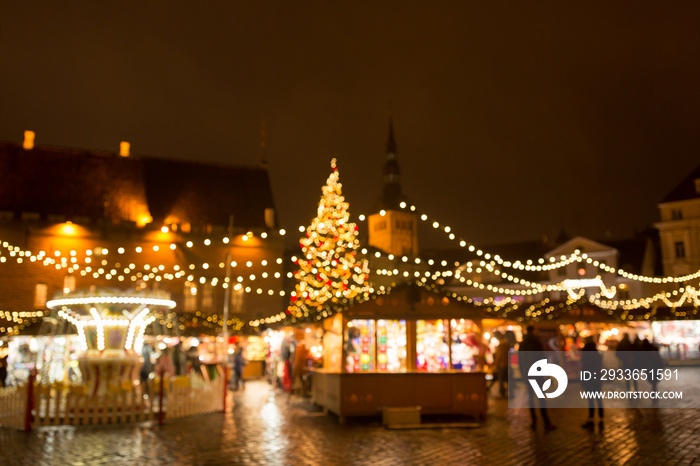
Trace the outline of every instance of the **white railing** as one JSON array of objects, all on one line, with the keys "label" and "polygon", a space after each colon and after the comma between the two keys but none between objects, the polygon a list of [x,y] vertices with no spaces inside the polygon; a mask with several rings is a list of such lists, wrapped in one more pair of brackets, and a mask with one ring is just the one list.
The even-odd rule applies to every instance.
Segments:
[{"label": "white railing", "polygon": [[[160,378],[151,379],[146,387],[133,386],[121,387],[111,387],[108,394],[95,396],[87,393],[86,387],[78,385],[70,386],[59,383],[48,385],[33,384],[0,389],[0,427],[8,427],[24,430],[43,426],[113,424],[117,423],[151,421],[163,422],[167,419],[173,419],[223,410],[226,387],[223,369],[217,366],[218,377],[212,379],[203,371],[204,378],[197,375],[173,377],[163,381],[162,397]],[[33,386],[32,394],[27,386]]]}]

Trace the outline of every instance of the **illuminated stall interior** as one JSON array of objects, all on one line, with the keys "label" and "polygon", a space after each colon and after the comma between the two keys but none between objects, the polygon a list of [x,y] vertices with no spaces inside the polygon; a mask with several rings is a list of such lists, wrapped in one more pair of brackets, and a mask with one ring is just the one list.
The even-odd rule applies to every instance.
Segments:
[{"label": "illuminated stall interior", "polygon": [[244,379],[253,379],[261,377],[264,375],[264,362],[267,356],[267,345],[262,336],[244,336],[240,338],[240,344],[244,351],[243,356],[246,361],[242,375]]},{"label": "illuminated stall interior", "polygon": [[658,347],[663,358],[670,361],[700,361],[700,320],[669,320],[667,321],[656,321],[651,324],[655,343]]},{"label": "illuminated stall interior", "polygon": [[651,340],[653,336],[649,322],[639,321],[621,322],[603,311],[593,308],[576,308],[566,313],[557,319],[559,336],[558,349],[564,351],[578,351],[582,349],[588,336],[593,336],[599,350],[615,350],[622,337],[626,333],[633,341],[637,335],[640,339],[646,338]]},{"label": "illuminated stall interior", "polygon": [[524,326],[515,321],[506,319],[485,319],[482,321],[483,341],[487,345],[486,360],[487,364],[492,364],[495,351],[500,343],[500,339],[506,337],[510,348],[515,348],[518,342],[522,341],[524,330]]},{"label": "illuminated stall interior", "polygon": [[[355,319],[345,320],[345,328],[342,338],[345,359],[344,372],[352,373],[365,372],[404,372],[412,370],[423,372],[436,372],[454,370],[467,372],[483,369],[483,358],[489,347],[483,342],[479,323],[480,319],[467,319],[462,317],[449,319],[418,319],[411,321],[404,319]],[[338,370],[338,365],[333,363],[337,358],[341,340],[337,332],[328,329],[341,326],[343,318],[339,314],[327,321],[325,360],[329,363],[323,367]],[[415,360],[408,357],[409,352],[415,355]]]},{"label": "illuminated stall interior", "polygon": [[307,364],[311,367],[324,367],[324,331],[320,324],[308,324],[300,327],[285,327],[277,329],[268,329],[263,332],[261,337],[265,348],[265,357],[266,365],[264,374],[268,381],[280,387],[284,376],[284,357],[294,358],[297,345],[303,342],[307,350]]},{"label": "illuminated stall interior", "polygon": [[313,385],[315,402],[342,416],[374,414],[380,406],[421,406],[424,413],[474,413],[485,416],[485,396],[484,357],[488,349],[483,339],[481,321],[489,316],[482,310],[415,285],[403,285],[392,289],[389,293],[350,307],[323,320],[324,367],[315,371]]}]

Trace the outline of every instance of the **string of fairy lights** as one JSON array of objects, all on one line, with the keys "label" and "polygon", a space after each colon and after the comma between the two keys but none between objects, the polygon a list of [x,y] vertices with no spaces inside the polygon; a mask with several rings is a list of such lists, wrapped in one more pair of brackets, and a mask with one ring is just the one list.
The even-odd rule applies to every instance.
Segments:
[{"label": "string of fairy lights", "polygon": [[[500,273],[501,278],[531,289],[517,289],[477,282],[460,275],[460,270],[454,272],[447,270],[443,272],[433,272],[430,277],[433,280],[454,275],[457,280],[478,289],[504,294],[517,295],[531,295],[549,291],[572,290],[561,283],[550,285],[529,282],[509,274]],[[174,273],[157,274],[152,271],[163,271],[164,265],[150,267],[146,264],[143,272],[137,272],[129,278],[133,281],[139,279],[161,281],[186,277],[189,282],[204,284],[208,282],[214,286],[221,283],[224,287],[228,286],[224,278],[189,275],[177,265],[173,266]],[[55,257],[60,257],[61,261],[48,257],[44,251],[35,254],[2,242],[3,247],[10,251],[10,257],[16,257],[19,264],[23,258],[29,258],[30,262],[42,261],[47,266],[56,265],[59,270],[67,267],[69,256],[75,268],[77,262],[75,251],[71,251],[67,254],[54,253]],[[695,278],[697,273],[679,277],[647,277],[630,274],[599,263],[577,251],[559,263],[566,263],[586,261],[610,273],[616,272],[622,276],[640,281],[662,283],[679,282]],[[658,293],[654,296],[624,301],[605,299],[599,294],[592,297],[592,302],[606,309],[619,307],[626,310],[649,306],[654,301],[661,300],[674,291]],[[233,285],[235,290],[271,296],[285,296],[284,290],[267,289],[242,285],[244,275],[233,277],[237,282]],[[94,278],[104,275],[107,280],[114,277],[123,281],[125,277],[117,275],[114,269],[110,271],[101,267],[92,272]],[[501,272],[490,263],[480,262],[484,269],[497,275]],[[697,290],[691,286],[686,293],[695,303],[698,298]],[[256,265],[263,266],[273,263],[282,265],[282,258],[271,261],[262,260]],[[92,250],[86,250],[85,263],[91,264]],[[397,274],[399,270],[389,271],[380,269],[375,272],[381,274]],[[125,274],[135,271],[135,264],[130,264],[124,270]],[[610,291],[615,289],[605,289],[601,282],[601,287],[606,297],[611,298]],[[92,271],[89,265],[79,272],[85,276]],[[247,261],[243,266],[250,268],[254,265],[252,261]],[[209,269],[209,264],[203,263],[199,267],[204,270]],[[402,256],[400,260],[405,263],[410,261],[407,256]],[[255,274],[248,274],[247,279],[255,280]],[[197,264],[189,264],[188,268],[193,271]],[[412,260],[419,265],[421,261],[419,257]],[[263,272],[259,277],[267,279],[267,273]],[[404,278],[409,278],[409,272],[403,271]],[[275,272],[272,276],[279,278],[281,272]],[[425,262],[431,265],[435,263],[432,259]],[[239,265],[234,261],[231,265],[235,267]],[[220,262],[218,268],[223,268],[224,264]],[[136,246],[135,251],[140,253],[140,248]],[[447,261],[442,261],[441,265],[445,266]],[[295,261],[297,257],[292,257],[290,261]],[[108,265],[104,259],[101,264]],[[390,260],[394,257],[387,255]],[[366,254],[366,248],[362,252]]]},{"label": "string of fairy lights", "polygon": [[[582,254],[575,252],[567,256],[563,255],[557,260],[553,257],[522,261],[505,259],[496,254],[489,253],[460,238],[458,242],[460,247],[474,253],[477,257],[482,258],[481,267],[489,266],[493,268],[497,265],[523,271],[548,271],[563,267],[572,263],[584,261],[605,272],[619,275],[627,279],[650,283],[682,283],[696,279],[700,277],[700,271],[678,277],[653,277],[630,273],[613,267]],[[68,268],[77,261],[75,251],[64,253],[60,251],[54,251],[55,258],[42,250],[37,255],[3,241],[2,246],[9,250],[9,256],[16,258],[18,264],[25,260],[41,261],[48,265],[54,265],[58,268]],[[195,244],[194,240],[188,240],[181,245],[175,242],[171,242],[167,244],[139,245],[130,248],[133,252],[140,253],[150,250],[154,252],[188,248],[201,245],[208,246],[225,246],[231,243],[230,237],[224,236],[218,239],[206,238]],[[421,214],[419,220],[432,224],[433,228],[443,231],[450,240],[457,241],[457,239],[450,226],[443,226],[437,221],[430,218],[425,214]],[[85,250],[86,257],[90,258],[94,254],[108,255],[110,251],[103,247]],[[417,210],[415,206],[408,206],[403,201],[399,207],[413,211]],[[241,236],[243,240],[252,239],[255,235],[250,231]],[[392,261],[393,255],[375,252],[376,257],[386,256]],[[127,247],[119,247],[116,252],[121,255],[127,252]],[[271,236],[266,232],[260,232],[259,237],[264,240]],[[277,232],[281,236],[286,235],[286,230],[281,229]],[[406,262],[411,259],[407,256],[402,256],[401,260]],[[1,256],[0,263],[7,262],[7,257]],[[358,217],[362,221],[366,220],[366,215],[362,214]],[[305,231],[307,227],[299,226],[300,231]],[[163,233],[168,232],[168,228],[163,226]],[[196,266],[200,264],[188,264],[188,267]],[[205,268],[210,264],[201,264]],[[362,253],[367,253],[365,248]]]},{"label": "string of fairy lights", "polygon": [[[81,264],[74,249],[64,254],[59,250],[53,253],[55,257],[50,257],[44,250],[36,254],[3,241],[2,246],[9,251],[8,256],[0,255],[0,263],[5,263],[9,258],[14,258],[17,263],[36,262],[61,270],[66,269],[68,273],[78,273],[83,276],[102,277],[108,280],[113,279],[120,281],[144,279],[145,280],[171,280],[187,277],[189,281],[201,282],[204,277],[188,273],[200,269],[204,271],[225,268],[226,263],[211,264],[207,262],[199,263],[190,263],[185,266],[173,265],[166,272],[166,266],[144,264],[138,271],[135,263],[130,263],[124,267],[119,263],[112,263],[105,259],[94,258],[92,249],[86,250]],[[524,270],[548,270],[547,266],[533,266],[505,261],[498,257],[490,262],[481,261],[476,264],[469,262],[465,263],[465,272],[470,273],[475,270],[477,274],[485,270],[513,283],[534,289],[538,292],[566,290],[564,283],[544,284],[529,281],[496,268],[496,264],[502,263]],[[576,262],[585,262],[593,265],[605,272],[619,275],[630,280],[651,283],[684,283],[700,277],[700,271],[678,277],[651,277],[629,273],[623,270],[608,266],[576,251],[567,257],[562,256],[561,261],[551,264],[549,270]],[[235,268],[240,266],[262,268],[275,264],[282,265],[284,258],[277,258],[273,260],[247,261],[242,265],[233,260],[230,265]],[[451,270],[433,272],[436,276],[449,277],[453,275],[461,281],[467,281],[465,277],[460,277],[461,272],[458,268],[455,272]],[[375,273],[386,275],[396,275],[400,272],[396,269],[376,269]],[[421,259],[401,256],[400,261],[404,263],[413,262],[420,265]],[[508,290],[500,286],[499,292],[532,294],[533,291],[525,292],[515,289]],[[385,257],[390,260],[395,260],[394,256],[376,251],[373,256],[377,258]],[[226,282],[220,277],[209,277],[215,286],[218,282],[226,288]],[[281,272],[263,273],[259,276],[266,279],[268,275],[280,278]],[[438,262],[430,259],[424,262],[431,266]],[[110,252],[105,248],[94,248],[101,249],[101,254],[106,255]],[[142,247],[137,246],[133,250],[138,253],[144,251]],[[118,248],[118,254],[124,254],[124,248]],[[289,261],[296,262],[298,257],[294,256]],[[366,255],[368,251],[364,247],[361,252]],[[448,264],[443,260],[440,265],[445,266]],[[253,281],[256,275],[248,275]]]},{"label": "string of fairy lights", "polygon": [[[419,283],[438,282],[464,285],[480,291],[509,296],[534,296],[551,292],[566,292],[569,300],[582,300],[585,296],[585,290],[570,285],[564,280],[554,283],[544,283],[528,280],[518,275],[518,271],[531,272],[547,272],[576,263],[585,263],[597,268],[600,272],[618,276],[630,281],[658,284],[675,284],[686,285],[677,290],[662,291],[650,296],[632,299],[615,299],[616,286],[606,286],[600,275],[596,277],[601,291],[586,298],[592,303],[604,310],[626,312],[637,309],[651,309],[660,303],[672,309],[687,305],[697,307],[700,303],[700,287],[689,283],[700,278],[700,271],[676,277],[655,277],[632,273],[609,265],[577,250],[567,255],[529,260],[509,260],[481,249],[465,240],[457,238],[451,228],[423,214],[417,218],[444,233],[447,238],[474,255],[475,259],[461,263],[392,255],[379,251],[370,252],[366,247],[360,250],[364,257],[389,260],[396,265],[392,268],[376,268],[370,273],[405,280],[419,279]],[[144,264],[137,266],[135,262],[120,264],[119,257],[128,254],[149,252],[164,253],[200,247],[225,248],[231,244],[232,238],[224,237],[195,240],[112,248],[97,247],[83,250],[31,252],[3,240],[0,251],[0,264],[11,262],[38,264],[71,274],[120,282],[136,282],[184,280],[192,285],[205,284],[226,288],[230,286],[237,291],[270,296],[287,296],[286,292],[274,286],[254,286],[255,280],[271,278],[280,279],[283,273],[278,270],[267,272],[266,267],[284,267],[286,260],[298,264],[299,257],[266,259],[256,261],[230,262],[234,270],[252,268],[264,271],[255,273],[244,272],[233,275],[230,281],[221,274],[227,265],[223,261],[189,263],[184,265]],[[409,265],[425,264],[430,267],[442,266],[445,270],[409,271],[402,267]],[[254,237],[264,240],[274,236],[266,232],[255,234],[248,232],[240,237],[246,242]],[[287,316],[282,313],[268,317],[266,323],[279,322]],[[487,283],[486,273],[499,278],[501,283]],[[416,207],[404,204],[400,207],[415,213]],[[283,237],[287,232],[283,228],[275,233]],[[293,273],[287,271],[286,278],[293,278]],[[359,215],[361,221],[366,219],[366,215]],[[507,303],[507,299],[500,299],[499,303]],[[463,294],[462,299],[472,299]]]},{"label": "string of fairy lights", "polygon": [[[105,259],[93,261],[93,250],[85,250],[84,264],[98,263],[95,267],[86,264],[80,271],[76,251],[71,251],[64,255],[59,251],[54,252],[55,258],[49,257],[45,251],[34,254],[3,241],[2,246],[9,251],[9,257],[15,257],[18,264],[26,259],[30,262],[40,262],[46,266],[54,266],[59,270],[67,268],[69,273],[76,272],[83,276],[90,275],[94,278],[102,277],[108,280],[113,279],[120,281],[154,280],[158,281],[186,278],[188,282],[228,287],[226,278],[198,276],[187,272],[184,267],[173,265],[171,271],[166,272],[164,265],[143,265],[141,270],[137,270],[135,264],[131,263],[119,271],[113,267],[109,268],[109,262]],[[454,276],[456,280],[478,289],[513,295],[531,295],[545,292],[571,290],[563,282],[545,285],[520,278],[494,268],[495,260],[489,263],[482,261],[475,268],[477,273],[485,270],[522,288],[508,288],[503,286],[481,283],[463,276],[459,269],[434,272],[430,273],[432,279],[447,278]],[[618,274],[628,279],[656,283],[679,283],[697,278],[699,272],[679,277],[647,277],[630,273],[602,264],[577,251],[554,265],[559,265],[584,261],[599,267],[606,272]],[[242,282],[246,279],[253,281],[257,278],[280,277],[282,273],[278,271],[271,274],[263,272],[258,276],[251,274],[234,276],[234,289],[252,293],[285,296],[284,290],[265,289],[261,287],[244,286]],[[643,298],[624,303],[625,308],[647,306],[649,302],[660,299],[665,293],[661,293],[651,297]],[[254,266],[263,267],[273,264],[281,265],[284,259],[278,258],[273,261],[263,260],[255,263],[248,261],[240,265],[249,268]],[[199,264],[188,264],[187,269],[193,271],[198,267],[202,270],[214,269],[207,262]],[[392,270],[378,269],[374,272],[381,275],[399,275],[397,268]],[[618,301],[607,302],[596,297],[596,304],[603,304],[607,307],[620,305]],[[614,287],[606,290],[600,281],[606,297],[610,298]],[[472,273],[471,264],[467,262],[465,272]],[[405,263],[409,262],[409,256],[403,256],[399,259]],[[404,278],[409,278],[409,272],[404,270],[402,274]],[[426,261],[429,266],[437,263],[431,259]],[[219,261],[218,268],[223,269],[226,265]],[[234,260],[231,264],[233,268],[240,266]],[[421,258],[414,258],[413,262],[420,264]],[[381,257],[382,253],[376,251],[374,257]],[[6,256],[0,256],[1,262],[6,262]],[[392,261],[394,257],[388,253],[387,258]],[[108,254],[107,250],[103,247],[101,253]],[[298,259],[294,256],[290,260],[295,263]],[[135,252],[141,252],[142,248],[136,247]],[[363,248],[362,253],[367,254],[367,250]],[[441,265],[445,266],[447,261],[442,261]],[[286,275],[291,278],[291,271]],[[119,247],[118,254],[123,249]]]},{"label": "string of fairy lights", "polygon": [[31,325],[40,321],[46,314],[46,312],[42,310],[22,311],[12,311],[0,310],[0,336],[15,333],[22,330]]}]

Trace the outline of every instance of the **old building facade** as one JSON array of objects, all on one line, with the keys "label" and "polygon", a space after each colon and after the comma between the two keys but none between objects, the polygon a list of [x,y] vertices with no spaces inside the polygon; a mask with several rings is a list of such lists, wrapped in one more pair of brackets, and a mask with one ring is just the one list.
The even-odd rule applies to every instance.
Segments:
[{"label": "old building facade", "polygon": [[[243,167],[131,155],[127,149],[117,153],[110,153],[35,145],[25,138],[24,144],[0,143],[0,282],[0,309],[9,314],[45,309],[46,301],[65,292],[93,287],[166,289],[177,303],[176,312],[191,315],[196,324],[198,318],[214,330],[220,325],[225,298],[229,299],[230,323],[273,314],[283,308],[282,288],[283,244],[275,223],[274,205],[267,169],[263,166]],[[6,332],[12,331],[13,321],[2,325]]]}]

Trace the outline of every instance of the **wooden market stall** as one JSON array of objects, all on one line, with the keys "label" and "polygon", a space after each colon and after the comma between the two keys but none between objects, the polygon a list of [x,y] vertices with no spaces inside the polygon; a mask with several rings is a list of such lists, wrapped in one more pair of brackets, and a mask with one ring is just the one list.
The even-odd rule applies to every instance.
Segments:
[{"label": "wooden market stall", "polygon": [[487,407],[484,356],[486,349],[483,339],[481,320],[488,317],[486,313],[471,305],[415,285],[404,285],[392,289],[390,293],[353,306],[329,318],[324,321],[324,368],[313,370],[312,395],[315,403],[338,415],[342,423],[347,416],[364,416],[381,414],[384,408],[419,407],[422,414],[457,414],[485,418]]}]

